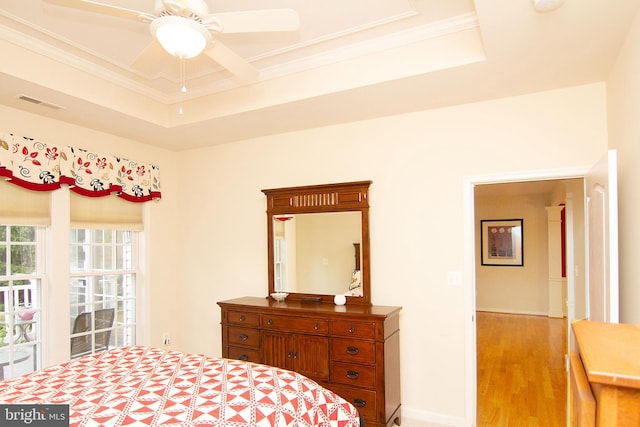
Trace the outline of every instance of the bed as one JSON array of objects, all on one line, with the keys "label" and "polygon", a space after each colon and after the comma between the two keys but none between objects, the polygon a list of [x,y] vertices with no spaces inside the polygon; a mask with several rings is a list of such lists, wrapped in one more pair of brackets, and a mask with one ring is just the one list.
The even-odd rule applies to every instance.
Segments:
[{"label": "bed", "polygon": [[360,427],[358,411],[349,402],[300,374],[270,366],[142,346],[116,348],[97,354],[87,356],[25,375],[0,382],[0,404],[68,404],[70,426],[123,426],[128,425],[161,426],[331,426]]}]

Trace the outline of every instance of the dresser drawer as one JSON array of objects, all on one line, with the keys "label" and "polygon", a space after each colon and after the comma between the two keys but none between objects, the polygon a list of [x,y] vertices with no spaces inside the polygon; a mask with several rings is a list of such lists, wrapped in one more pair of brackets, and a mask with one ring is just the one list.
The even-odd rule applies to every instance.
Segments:
[{"label": "dresser drawer", "polygon": [[282,331],[297,332],[320,334],[328,334],[328,321],[325,319],[310,318],[270,315],[262,316],[262,327],[265,329]]},{"label": "dresser drawer", "polygon": [[329,388],[340,396],[354,405],[362,415],[363,417],[376,420],[376,393],[375,391],[349,387],[348,386],[330,385]]},{"label": "dresser drawer", "polygon": [[375,339],[375,323],[371,323],[343,320],[333,320],[331,323],[331,334],[337,336],[343,336],[359,338],[364,338]]},{"label": "dresser drawer", "polygon": [[260,342],[260,333],[257,329],[228,326],[228,345],[237,345],[251,347],[255,348],[259,348]]},{"label": "dresser drawer", "polygon": [[360,363],[375,363],[375,342],[361,341],[344,338],[332,338],[331,343],[331,360]]},{"label": "dresser drawer", "polygon": [[330,379],[332,383],[336,383],[362,387],[368,387],[370,388],[375,386],[375,366],[360,365],[351,363],[337,362],[332,361],[330,369]]},{"label": "dresser drawer", "polygon": [[260,315],[257,313],[250,313],[238,311],[227,311],[227,319],[228,323],[232,324],[257,327],[260,323]]},{"label": "dresser drawer", "polygon": [[228,349],[228,358],[252,362],[257,363],[261,363],[260,353],[259,350],[250,348],[229,346]]}]

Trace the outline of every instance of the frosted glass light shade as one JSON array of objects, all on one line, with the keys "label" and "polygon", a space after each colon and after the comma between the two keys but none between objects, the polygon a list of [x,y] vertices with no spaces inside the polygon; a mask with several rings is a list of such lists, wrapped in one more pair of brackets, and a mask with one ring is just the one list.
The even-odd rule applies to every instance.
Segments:
[{"label": "frosted glass light shade", "polygon": [[564,2],[564,0],[533,0],[534,8],[539,12],[545,12],[553,10],[559,8]]},{"label": "frosted glass light shade", "polygon": [[150,28],[151,33],[166,51],[172,55],[181,58],[191,58],[197,56],[204,50],[211,40],[211,36],[208,30],[204,28],[201,24],[188,18],[176,16],[163,16],[157,18],[151,23]]}]

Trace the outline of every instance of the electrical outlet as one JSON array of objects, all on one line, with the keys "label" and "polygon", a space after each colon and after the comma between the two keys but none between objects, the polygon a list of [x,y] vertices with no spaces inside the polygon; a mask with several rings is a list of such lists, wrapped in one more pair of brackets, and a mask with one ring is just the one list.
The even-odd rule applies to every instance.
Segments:
[{"label": "electrical outlet", "polygon": [[458,271],[449,271],[447,277],[447,279],[448,285],[453,286],[461,286],[462,284],[462,273]]},{"label": "electrical outlet", "polygon": [[162,342],[163,340],[163,345],[167,346],[170,345],[170,336],[168,332],[164,332],[166,333],[163,333]]}]

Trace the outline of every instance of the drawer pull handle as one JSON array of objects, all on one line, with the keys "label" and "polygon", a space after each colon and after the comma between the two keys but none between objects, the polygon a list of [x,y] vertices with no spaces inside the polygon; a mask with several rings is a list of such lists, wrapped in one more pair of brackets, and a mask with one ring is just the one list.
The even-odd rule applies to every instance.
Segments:
[{"label": "drawer pull handle", "polygon": [[238,359],[244,361],[248,361],[249,359],[248,355],[246,354],[240,354],[238,357]]},{"label": "drawer pull handle", "polygon": [[359,378],[359,372],[357,371],[352,370],[348,370],[346,374],[346,377],[350,379],[354,379],[354,380]]},{"label": "drawer pull handle", "polygon": [[241,333],[242,334],[238,334],[238,336],[239,340],[244,342],[245,341],[249,338],[248,335]]},{"label": "drawer pull handle", "polygon": [[315,330],[319,330],[320,328],[320,322],[316,322],[315,326]]},{"label": "drawer pull handle", "polygon": [[351,325],[349,329],[350,334],[351,333],[354,333],[355,331],[355,326],[353,325]]},{"label": "drawer pull handle", "polygon": [[287,355],[288,358],[298,359],[300,353],[291,351]]},{"label": "drawer pull handle", "polygon": [[272,319],[268,319],[267,323],[268,325],[272,325],[273,324],[273,320]]},{"label": "drawer pull handle", "polygon": [[354,399],[354,406],[360,408],[362,408],[366,406],[366,400],[358,398]]},{"label": "drawer pull handle", "polygon": [[346,348],[346,352],[351,355],[357,355],[359,352],[359,348],[355,346],[349,346]]},{"label": "drawer pull handle", "polygon": [[244,322],[245,320],[245,316],[243,315],[241,315],[239,319],[241,321],[239,322]]}]

